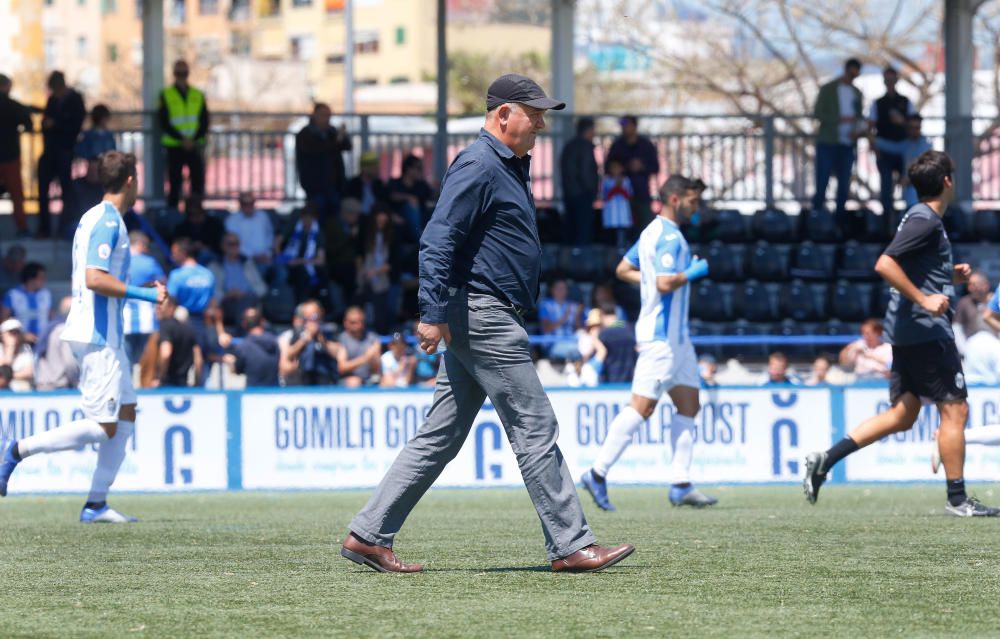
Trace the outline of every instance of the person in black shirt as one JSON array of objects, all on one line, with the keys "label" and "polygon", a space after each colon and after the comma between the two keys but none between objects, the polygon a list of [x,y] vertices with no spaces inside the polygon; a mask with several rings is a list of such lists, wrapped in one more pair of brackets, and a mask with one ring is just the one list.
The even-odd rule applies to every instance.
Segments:
[{"label": "person in black shirt", "polygon": [[576,126],[576,136],[565,145],[560,156],[560,170],[564,203],[564,237],[575,246],[584,246],[592,243],[594,234],[594,203],[597,197],[600,179],[594,149],[595,122],[590,116],[578,119]]},{"label": "person in black shirt", "polygon": [[953,197],[953,165],[949,156],[939,151],[928,151],[918,157],[908,170],[908,177],[921,200],[904,215],[894,238],[875,264],[875,271],[893,288],[885,322],[885,333],[893,351],[890,387],[891,408],[862,423],[826,452],[815,452],[807,455],[804,489],[808,501],[813,504],[830,468],[844,457],[889,435],[911,429],[920,413],[923,400],[936,403],[941,417],[937,441],[947,480],[946,514],[965,517],[1000,516],[1000,509],[988,507],[966,495],[963,476],[965,452],[965,426],[968,416],[967,392],[961,363],[951,326],[953,312],[949,300],[955,295],[954,284],[967,282],[972,270],[968,264],[953,265],[951,247],[941,219]]},{"label": "person in black shirt", "polygon": [[[906,119],[917,112],[909,99],[895,91],[899,76],[895,68],[888,66],[884,69],[883,77],[886,93],[871,105],[869,119],[876,139],[897,143],[907,138]],[[906,173],[903,155],[883,150],[876,150],[877,166],[880,176],[880,200],[882,205],[885,223],[889,229],[895,220],[894,191],[896,181]],[[880,145],[876,141],[875,148],[880,149]]]},{"label": "person in black shirt", "polygon": [[189,372],[194,366],[195,374],[194,387],[200,387],[203,358],[195,332],[186,319],[187,312],[183,308],[177,317],[178,307],[176,298],[168,297],[159,310],[160,319],[157,376],[153,387],[187,387],[192,385],[188,383]]},{"label": "person in black shirt", "polygon": [[326,103],[316,103],[309,124],[299,131],[295,140],[296,166],[300,183],[308,200],[316,206],[321,222],[335,217],[339,214],[340,203],[346,183],[346,176],[343,152],[352,150],[352,143],[343,124],[338,130],[330,126],[331,110]]},{"label": "person in black shirt", "polygon": [[208,215],[205,211],[201,196],[193,195],[185,199],[185,219],[174,228],[172,235],[173,239],[186,238],[192,240],[196,259],[203,264],[219,259],[222,254],[221,243],[226,231],[223,222],[216,218]]},{"label": "person in black shirt", "polygon": [[[42,126],[44,150],[38,162],[39,219],[38,236],[42,238],[49,237],[51,232],[49,201],[49,188],[53,180],[59,180],[62,202],[62,211],[69,212],[78,210],[71,175],[76,141],[81,131],[86,115],[83,98],[78,92],[67,86],[63,72],[53,71],[50,75],[47,83],[51,93],[44,110]],[[73,216],[61,215],[60,225],[64,226],[64,219]]]},{"label": "person in black shirt", "polygon": [[245,375],[247,387],[279,386],[279,366],[280,348],[275,336],[266,330],[266,322],[257,308],[249,308],[244,311],[242,322],[246,334],[242,341],[233,348],[233,354],[225,356],[226,361],[232,365],[235,373]]},{"label": "person in black shirt", "polygon": [[9,77],[0,73],[0,191],[6,190],[10,195],[13,207],[13,215],[18,237],[23,238],[28,235],[27,223],[24,208],[24,199],[20,155],[21,150],[20,137],[21,131],[30,132],[34,128],[29,109],[9,96],[13,84]]},{"label": "person in black shirt", "polygon": [[360,158],[360,173],[348,180],[345,191],[345,198],[353,198],[360,202],[362,216],[369,216],[374,205],[378,202],[386,200],[387,196],[387,185],[379,176],[379,162],[378,155],[372,151],[365,151]]},{"label": "person in black shirt", "polygon": [[424,177],[424,165],[422,159],[412,154],[403,158],[401,176],[390,181],[388,185],[388,198],[398,215],[402,217],[409,236],[414,241],[418,241],[429,218],[433,196],[433,189]]}]

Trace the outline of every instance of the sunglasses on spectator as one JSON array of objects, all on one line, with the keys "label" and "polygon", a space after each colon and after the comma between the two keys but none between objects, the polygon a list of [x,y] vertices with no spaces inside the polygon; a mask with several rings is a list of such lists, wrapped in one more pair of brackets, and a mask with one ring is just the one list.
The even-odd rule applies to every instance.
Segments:
[{"label": "sunglasses on spectator", "polygon": [[312,315],[305,316],[305,320],[310,321],[319,321],[321,318],[319,314],[310,314]]}]

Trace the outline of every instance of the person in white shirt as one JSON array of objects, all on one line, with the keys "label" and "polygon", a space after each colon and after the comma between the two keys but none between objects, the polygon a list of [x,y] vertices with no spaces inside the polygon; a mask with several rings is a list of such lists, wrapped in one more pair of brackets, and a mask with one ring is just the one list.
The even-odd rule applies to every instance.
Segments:
[{"label": "person in white shirt", "polygon": [[883,326],[879,320],[871,318],[862,322],[860,330],[861,338],[849,344],[842,349],[839,356],[839,362],[844,369],[853,371],[858,379],[888,379],[890,372],[892,357],[892,346],[883,341]]},{"label": "person in white shirt", "polygon": [[675,408],[670,424],[672,449],[672,485],[669,498],[672,505],[710,506],[718,501],[702,493],[691,484],[690,473],[694,440],[694,419],[700,409],[699,400],[700,381],[696,355],[688,332],[689,283],[708,274],[708,263],[703,259],[693,258],[679,226],[688,222],[697,205],[699,194],[691,180],[681,175],[672,175],[660,189],[662,208],[660,214],[648,225],[617,267],[616,274],[620,280],[640,285],[641,307],[635,330],[639,353],[634,372],[631,401],[609,425],[607,437],[592,468],[583,474],[580,481],[603,510],[616,510],[607,497],[606,475],[631,442],[634,434],[653,413],[664,391],[668,394]]},{"label": "person in white shirt", "polygon": [[255,207],[255,198],[250,192],[244,192],[239,195],[239,210],[230,214],[226,219],[225,224],[226,232],[238,236],[240,243],[240,254],[254,262],[263,276],[272,263],[274,252],[274,232],[271,220],[267,213]]},{"label": "person in white shirt", "polygon": [[165,287],[157,282],[152,289],[127,285],[130,256],[128,235],[121,215],[135,203],[137,192],[136,156],[111,150],[98,159],[98,174],[105,193],[104,200],[83,215],[75,233],[72,252],[72,304],[61,338],[69,343],[80,366],[79,388],[81,392],[83,418],[12,442],[5,448],[0,465],[0,496],[6,496],[11,475],[21,461],[33,455],[75,449],[90,444],[98,444],[98,458],[89,494],[79,520],[86,523],[125,523],[137,521],[110,508],[106,502],[108,492],[124,459],[128,440],[134,430],[137,400],[130,373],[131,369],[123,347],[123,306],[126,298],[135,298],[162,304],[166,297]]},{"label": "person in white shirt", "polygon": [[406,340],[399,332],[393,334],[388,350],[381,355],[381,371],[380,386],[384,388],[398,387],[403,388],[410,386],[415,366],[415,357],[408,352]]}]

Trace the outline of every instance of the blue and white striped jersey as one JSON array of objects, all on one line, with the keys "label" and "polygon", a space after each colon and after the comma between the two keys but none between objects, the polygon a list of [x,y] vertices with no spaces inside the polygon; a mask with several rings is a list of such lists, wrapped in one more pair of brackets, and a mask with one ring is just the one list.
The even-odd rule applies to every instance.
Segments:
[{"label": "blue and white striped jersey", "polygon": [[657,290],[656,282],[657,276],[682,272],[690,265],[691,257],[688,245],[679,228],[671,221],[659,215],[643,231],[638,240],[624,257],[640,270],[641,280],[640,284],[641,308],[636,327],[636,341],[641,344],[656,341],[665,341],[671,344],[685,343],[688,338],[689,287],[685,286],[670,293],[662,294]]},{"label": "blue and white striped jersey", "polygon": [[86,212],[79,223],[74,237],[72,253],[72,306],[61,338],[67,341],[109,346],[117,349],[122,346],[123,324],[122,310],[125,302],[124,298],[107,297],[96,293],[86,287],[86,269],[91,268],[102,270],[127,283],[130,260],[129,242],[125,225],[120,214],[114,206],[107,202],[102,202]]},{"label": "blue and white striped jersey", "polygon": [[52,305],[52,297],[50,291],[44,287],[33,292],[29,292],[22,285],[9,290],[3,298],[2,305],[10,311],[11,315],[19,320],[24,325],[24,330],[39,337],[43,335],[50,322],[50,317]]},{"label": "blue and white striped jersey", "polygon": [[[124,306],[123,323],[125,335],[136,334],[150,334],[158,330],[159,325],[156,315],[156,305],[151,302],[135,299],[128,299]],[[164,281],[165,277],[164,271],[156,259],[149,255],[141,253],[131,254],[131,261],[129,271],[129,283],[138,286],[145,286],[155,281]]]}]

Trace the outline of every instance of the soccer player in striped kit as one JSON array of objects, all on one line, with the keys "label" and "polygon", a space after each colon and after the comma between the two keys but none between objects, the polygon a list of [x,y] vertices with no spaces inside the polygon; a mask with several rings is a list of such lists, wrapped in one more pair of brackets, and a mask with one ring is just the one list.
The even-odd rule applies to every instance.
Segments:
[{"label": "soccer player in striped kit", "polygon": [[0,465],[0,496],[5,496],[11,474],[22,460],[32,455],[76,449],[88,444],[98,444],[98,459],[89,494],[79,520],[86,523],[125,523],[137,521],[110,508],[106,502],[108,492],[124,459],[128,439],[134,431],[137,401],[131,378],[131,368],[123,347],[123,306],[126,298],[162,303],[166,297],[165,287],[157,282],[151,289],[127,285],[130,257],[128,236],[121,214],[134,204],[137,194],[136,157],[132,154],[111,151],[101,155],[98,161],[98,175],[105,192],[104,200],[83,215],[75,233],[72,252],[72,306],[61,338],[71,343],[74,355],[80,364],[80,382],[83,418],[53,429],[11,442],[5,447]]},{"label": "soccer player in striped kit", "polygon": [[635,330],[639,353],[633,379],[631,402],[610,423],[607,437],[592,468],[583,474],[580,481],[601,509],[615,511],[607,495],[606,475],[631,442],[634,434],[645,420],[651,416],[664,392],[668,394],[675,407],[670,426],[673,451],[669,500],[674,505],[709,506],[718,502],[694,487],[689,480],[694,440],[694,417],[698,414],[700,381],[696,355],[688,333],[689,283],[708,274],[708,263],[703,259],[693,259],[679,227],[687,221],[697,208],[700,192],[693,181],[683,176],[673,174],[659,190],[663,207],[659,215],[648,225],[617,267],[616,275],[624,281],[639,284],[642,304]]},{"label": "soccer player in striped kit", "polygon": [[[151,335],[159,329],[155,306],[151,303],[136,299],[128,299],[123,310],[123,327],[126,352],[129,362],[134,364],[140,360]],[[129,233],[130,251],[129,282],[139,286],[148,286],[156,282],[166,282],[166,276],[159,262],[148,253],[150,241],[148,236],[141,231],[133,231]]]}]

